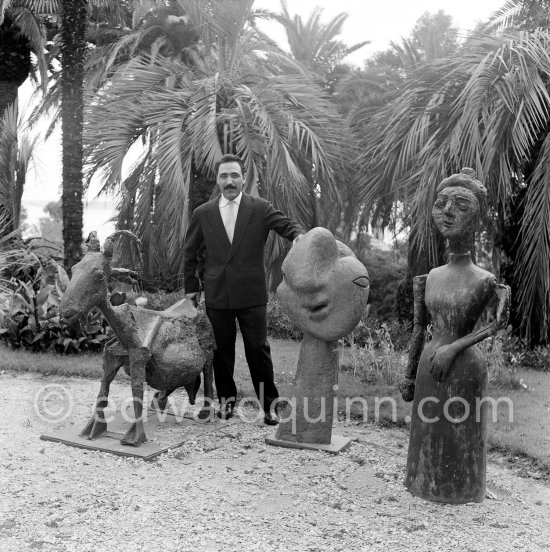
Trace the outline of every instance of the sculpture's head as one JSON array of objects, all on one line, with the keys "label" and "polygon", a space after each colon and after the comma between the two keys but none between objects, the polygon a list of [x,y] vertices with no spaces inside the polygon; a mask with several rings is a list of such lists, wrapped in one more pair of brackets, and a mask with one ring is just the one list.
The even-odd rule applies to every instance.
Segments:
[{"label": "sculpture's head", "polygon": [[288,315],[300,328],[303,332],[323,341],[333,341],[348,334],[358,323],[366,307],[370,282],[367,270],[348,247],[336,240],[330,231],[319,227],[309,231],[295,244],[287,256],[282,266],[284,277],[277,291],[282,304]]},{"label": "sculpture's head", "polygon": [[476,179],[475,173],[472,169],[464,168],[460,173],[451,175],[440,183],[436,190],[437,197],[432,210],[432,214],[435,224],[445,239],[460,239],[468,237],[475,229],[480,219],[481,211],[484,207],[487,190],[480,181]]},{"label": "sculpture's head", "polygon": [[110,264],[113,254],[115,235],[122,233],[127,233],[137,239],[134,235],[126,231],[117,231],[105,240],[103,252],[100,251],[100,243],[95,232],[91,232],[86,242],[87,252],[80,262],[76,263],[71,270],[72,275],[69,283],[63,295],[60,305],[60,315],[67,323],[71,323],[83,316],[94,306],[99,306],[109,299],[109,280],[112,272],[118,270],[111,268]]}]

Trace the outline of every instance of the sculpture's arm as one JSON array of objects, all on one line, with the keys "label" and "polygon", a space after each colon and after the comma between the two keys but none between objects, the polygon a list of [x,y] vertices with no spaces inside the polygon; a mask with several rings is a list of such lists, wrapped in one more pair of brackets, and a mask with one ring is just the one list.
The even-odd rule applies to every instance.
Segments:
[{"label": "sculpture's arm", "polygon": [[510,299],[510,287],[502,284],[497,284],[495,290],[498,300],[496,316],[494,321],[463,337],[448,345],[445,345],[433,352],[429,359],[431,364],[430,371],[435,379],[440,381],[444,380],[456,356],[463,351],[470,347],[495,334],[498,330],[506,327],[509,315]]},{"label": "sculpture's arm", "polygon": [[427,275],[418,276],[413,279],[414,313],[414,320],[413,333],[409,350],[408,362],[405,374],[405,378],[398,386],[403,398],[407,402],[412,401],[414,396],[415,382],[418,364],[423,349],[428,316],[425,301],[425,291]]}]

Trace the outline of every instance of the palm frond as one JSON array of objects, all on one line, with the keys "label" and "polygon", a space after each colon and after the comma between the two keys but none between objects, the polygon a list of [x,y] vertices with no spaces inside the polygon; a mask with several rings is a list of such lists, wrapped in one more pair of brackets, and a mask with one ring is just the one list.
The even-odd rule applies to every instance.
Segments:
[{"label": "palm frond", "polygon": [[28,41],[32,50],[36,56],[40,75],[41,86],[44,92],[47,90],[48,82],[48,70],[44,47],[46,40],[46,35],[43,23],[36,17],[35,13],[26,7],[17,7],[12,9],[11,14],[14,24],[18,26],[21,32]]},{"label": "palm frond", "polygon": [[518,237],[519,246],[516,273],[518,281],[519,305],[524,317],[524,330],[528,339],[546,340],[550,326],[550,264],[548,260],[550,256],[550,134],[545,140],[539,156],[533,176],[529,184],[525,201],[521,227],[521,233]]}]

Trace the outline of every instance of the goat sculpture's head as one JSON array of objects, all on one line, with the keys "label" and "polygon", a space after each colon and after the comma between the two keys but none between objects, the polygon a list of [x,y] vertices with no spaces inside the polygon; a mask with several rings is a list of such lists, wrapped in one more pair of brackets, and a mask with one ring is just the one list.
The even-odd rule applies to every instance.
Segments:
[{"label": "goat sculpture's head", "polygon": [[60,312],[62,317],[66,322],[70,323],[85,315],[93,306],[100,306],[108,301],[109,297],[108,286],[112,270],[110,265],[113,254],[114,244],[114,238],[122,232],[136,237],[128,231],[117,231],[105,240],[103,252],[100,251],[100,245],[96,232],[91,232],[86,242],[87,246],[87,252],[80,262],[73,266],[71,279],[68,286],[63,295],[60,306]]}]

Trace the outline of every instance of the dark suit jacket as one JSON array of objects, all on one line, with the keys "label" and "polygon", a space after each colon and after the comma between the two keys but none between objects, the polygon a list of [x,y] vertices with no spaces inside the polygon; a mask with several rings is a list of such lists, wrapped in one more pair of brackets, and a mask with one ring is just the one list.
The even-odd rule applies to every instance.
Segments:
[{"label": "dark suit jacket", "polygon": [[291,240],[304,232],[301,226],[276,209],[266,200],[248,195],[243,193],[238,212],[232,244],[228,239],[219,210],[219,198],[212,200],[200,206],[193,212],[186,235],[184,247],[184,283],[186,293],[199,291],[200,287],[198,272],[203,280],[206,306],[215,309],[237,309],[267,304],[266,279],[264,265],[264,247],[270,230],[273,230],[285,238]]}]

